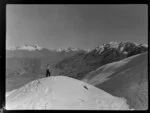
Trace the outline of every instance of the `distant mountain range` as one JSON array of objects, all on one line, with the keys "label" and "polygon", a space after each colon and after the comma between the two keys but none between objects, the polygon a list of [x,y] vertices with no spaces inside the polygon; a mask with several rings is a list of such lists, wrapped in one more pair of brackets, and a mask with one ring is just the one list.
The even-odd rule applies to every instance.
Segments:
[{"label": "distant mountain range", "polygon": [[[27,44],[20,46],[10,47],[6,48],[6,50],[11,51],[16,51],[20,50],[21,52],[21,50],[28,51],[39,51],[47,48],[43,48],[39,46],[36,44]],[[70,47],[66,48],[62,48],[52,49],[46,49],[50,51],[61,52],[66,52],[75,51],[79,51],[82,49],[77,48]],[[85,50],[83,51],[87,51],[89,50]]]},{"label": "distant mountain range", "polygon": [[117,61],[118,61],[131,56],[142,53],[147,51],[147,45],[139,44],[131,42],[109,42],[111,43],[101,45],[96,47],[96,48],[87,53],[78,53],[74,55],[71,57],[65,58],[56,65],[56,68],[58,68],[62,70],[61,74],[68,76],[72,76],[78,79],[80,79],[85,76],[88,72],[92,71],[103,65]]},{"label": "distant mountain range", "polygon": [[63,58],[71,56],[75,54],[75,53],[84,52],[88,52],[88,51],[75,48],[67,47],[69,48],[61,49],[62,48],[55,49],[51,49],[43,48],[39,46],[36,44],[26,44],[22,46],[18,46],[9,48],[6,49],[6,58],[42,58],[46,59],[45,58],[50,60],[52,61],[56,60],[57,61],[63,59]]},{"label": "distant mountain range", "polygon": [[[87,52],[93,51],[89,49],[86,49],[88,50],[82,49],[69,47],[67,48],[49,49],[43,48],[39,46],[36,44],[24,44],[26,45],[13,47],[6,48],[6,51],[8,54],[6,54],[6,57],[10,57],[9,55],[10,53],[9,52],[22,52],[20,51],[26,52],[28,51],[29,53],[28,54],[32,52],[39,51],[55,52],[61,53],[62,52],[78,52],[82,51]],[[135,46],[137,48],[147,48],[147,44],[139,44],[131,42],[112,42],[114,41],[110,42],[110,43],[97,46],[95,49],[92,49],[95,50],[100,54],[102,53],[100,52],[102,52],[107,49],[107,50],[110,49],[119,49],[119,51],[124,53],[125,55],[128,51],[128,50],[126,51],[127,48],[132,48],[132,46],[134,50]],[[16,54],[14,57],[16,56],[17,57],[19,56]]]}]

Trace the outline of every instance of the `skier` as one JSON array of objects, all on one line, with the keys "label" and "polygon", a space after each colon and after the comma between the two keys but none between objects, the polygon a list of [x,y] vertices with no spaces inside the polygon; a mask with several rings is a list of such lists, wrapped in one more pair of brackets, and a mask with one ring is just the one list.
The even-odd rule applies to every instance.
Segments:
[{"label": "skier", "polygon": [[50,76],[51,75],[50,71],[50,67],[48,63],[46,66],[46,77]]}]

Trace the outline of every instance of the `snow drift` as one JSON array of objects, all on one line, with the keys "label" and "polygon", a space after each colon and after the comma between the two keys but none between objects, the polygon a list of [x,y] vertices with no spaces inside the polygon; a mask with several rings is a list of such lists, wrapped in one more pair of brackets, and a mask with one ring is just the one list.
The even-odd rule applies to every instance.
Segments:
[{"label": "snow drift", "polygon": [[88,110],[86,109],[95,110],[126,110],[128,109],[128,105],[126,104],[126,100],[122,98],[115,97],[93,86],[81,81],[71,78],[63,76],[57,76],[55,77],[51,76],[53,77],[44,78],[36,80],[33,81],[20,88],[7,93],[6,96],[6,108],[7,110],[18,109],[50,109],[79,109],[83,109]]}]

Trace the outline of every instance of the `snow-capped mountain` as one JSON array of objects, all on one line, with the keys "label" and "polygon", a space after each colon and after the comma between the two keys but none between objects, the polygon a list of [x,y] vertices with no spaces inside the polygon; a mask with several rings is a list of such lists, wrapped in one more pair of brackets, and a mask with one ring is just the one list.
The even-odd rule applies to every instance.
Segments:
[{"label": "snow-capped mountain", "polygon": [[[121,47],[119,46],[123,43],[122,42],[112,41],[106,44],[103,44],[96,47],[95,49],[100,55],[104,50],[108,49],[106,50],[111,49],[117,49]],[[123,47],[122,48],[123,50]]]},{"label": "snow-capped mountain", "polygon": [[12,51],[17,50],[24,50],[33,51],[38,50],[42,50],[42,47],[41,47],[36,44],[26,44],[22,46],[11,47],[6,50],[14,50]]},{"label": "snow-capped mountain", "polygon": [[[125,53],[123,54],[128,54],[128,53],[130,50],[126,48],[132,48],[130,49],[137,48],[142,48],[140,47],[147,48],[148,47],[147,44],[140,44],[133,42],[122,42],[112,41],[109,43],[97,46],[94,50],[96,50],[100,55],[105,49],[105,51],[108,50],[115,49],[119,51],[120,52]],[[127,50],[129,51],[126,51]]]}]

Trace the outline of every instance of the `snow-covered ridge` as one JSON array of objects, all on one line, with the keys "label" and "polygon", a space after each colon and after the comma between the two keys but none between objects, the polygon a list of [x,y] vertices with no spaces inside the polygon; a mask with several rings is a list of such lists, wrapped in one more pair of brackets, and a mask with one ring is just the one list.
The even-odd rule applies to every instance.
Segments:
[{"label": "snow-covered ridge", "polygon": [[84,82],[69,77],[61,76],[51,76],[53,77],[44,78],[36,80],[33,81],[14,91],[9,93],[6,97],[6,109],[9,110],[20,110],[32,109],[36,110],[39,109],[43,110],[48,109],[48,110],[52,109],[56,109],[79,110],[129,110],[129,106],[127,103],[125,98],[122,98],[116,97],[104,91]]}]

